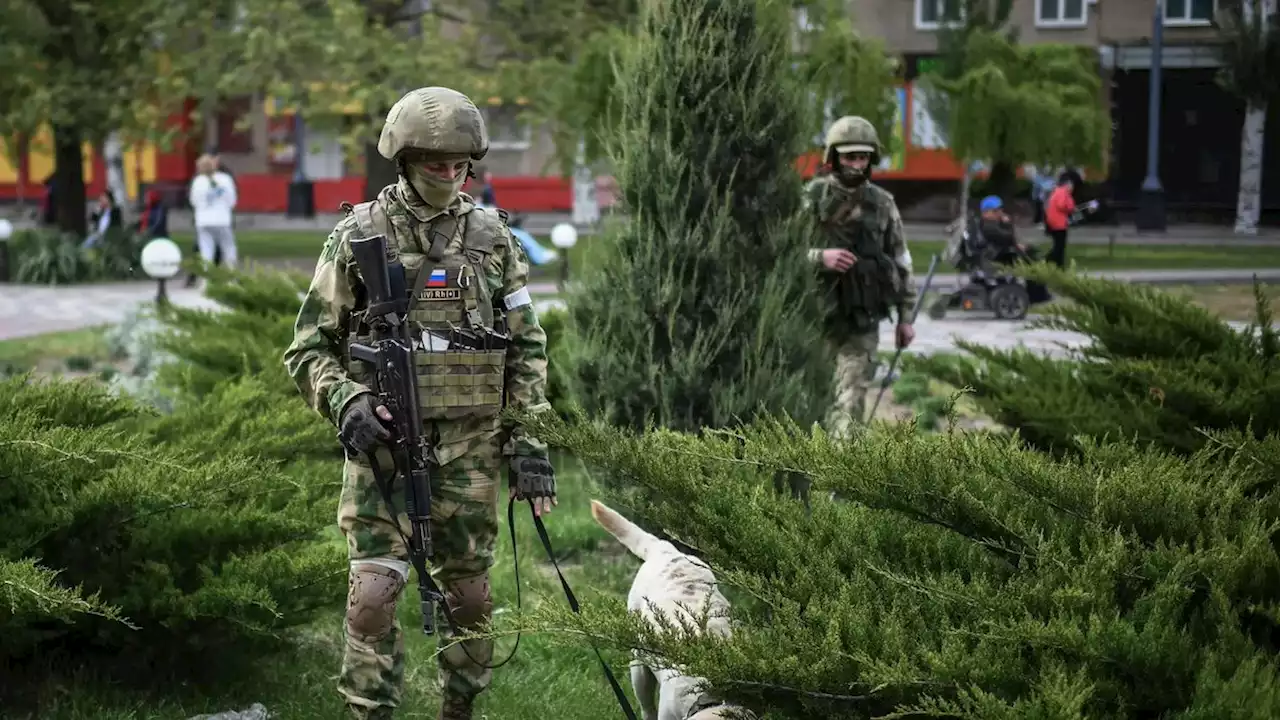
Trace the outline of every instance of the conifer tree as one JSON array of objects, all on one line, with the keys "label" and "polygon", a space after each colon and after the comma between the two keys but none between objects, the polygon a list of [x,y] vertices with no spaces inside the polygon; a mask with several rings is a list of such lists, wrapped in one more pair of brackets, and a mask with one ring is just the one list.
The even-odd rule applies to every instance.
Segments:
[{"label": "conifer tree", "polygon": [[764,0],[659,0],[645,4],[639,35],[618,57],[618,128],[609,147],[628,221],[597,239],[600,261],[567,300],[580,341],[575,350],[576,395],[588,410],[618,424],[639,428],[651,423],[676,428],[724,427],[762,412],[785,413],[807,423],[820,415],[829,377],[818,330],[814,271],[804,258],[812,237],[798,216],[801,180],[793,165],[812,131],[805,94],[790,67],[789,3]]},{"label": "conifer tree", "polygon": [[[609,502],[639,490],[652,500],[645,529],[663,530],[694,549],[712,566],[732,603],[733,638],[689,631],[706,620],[649,628],[618,596],[586,598],[581,620],[561,603],[545,603],[521,624],[576,644],[583,633],[709,680],[712,692],[775,719],[946,718],[956,720],[1208,718],[1258,719],[1280,716],[1280,677],[1275,666],[1280,557],[1272,536],[1280,514],[1280,438],[1255,439],[1238,432],[1213,432],[1213,442],[1189,456],[1123,444],[1081,443],[1079,457],[1058,460],[998,434],[956,432],[922,435],[905,426],[878,426],[851,444],[784,423],[761,421],[729,433],[626,432],[597,423],[566,423],[547,414],[530,429],[553,445],[566,448],[601,475],[623,478],[625,489],[608,492]],[[814,480],[812,514],[767,492],[776,469],[800,470]]]},{"label": "conifer tree", "polygon": [[1058,295],[1071,300],[1071,304],[1053,305],[1033,326],[1080,333],[1087,341],[1077,357],[1047,358],[1023,349],[999,350],[964,341],[957,344],[973,357],[940,356],[907,358],[905,366],[952,384],[974,388],[977,405],[998,422],[1016,430],[1024,440],[1041,449],[1062,452],[1078,447],[1081,437],[1131,439],[1184,453],[1193,452],[1209,441],[1205,429],[1247,431],[1259,438],[1280,429],[1280,335],[1272,326],[1268,302],[1261,286],[1257,287],[1256,323],[1243,330],[1234,328],[1189,299],[1151,287],[1081,276],[1043,265],[1019,271],[1046,284]]}]

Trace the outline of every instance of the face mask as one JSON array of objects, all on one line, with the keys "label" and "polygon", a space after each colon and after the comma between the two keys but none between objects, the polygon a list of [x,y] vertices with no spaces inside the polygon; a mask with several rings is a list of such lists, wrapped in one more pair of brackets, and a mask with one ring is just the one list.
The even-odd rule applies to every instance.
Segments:
[{"label": "face mask", "polygon": [[460,173],[458,177],[451,181],[446,180],[415,167],[410,166],[407,170],[407,178],[410,184],[423,200],[434,208],[441,209],[448,208],[458,196],[466,180],[466,172]]}]

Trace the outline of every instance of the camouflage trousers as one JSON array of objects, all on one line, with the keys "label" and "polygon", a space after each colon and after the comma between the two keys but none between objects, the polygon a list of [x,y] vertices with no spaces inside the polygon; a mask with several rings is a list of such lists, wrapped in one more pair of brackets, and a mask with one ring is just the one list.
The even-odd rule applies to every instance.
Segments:
[{"label": "camouflage trousers", "polygon": [[836,365],[833,378],[834,398],[826,418],[826,430],[834,436],[844,438],[849,436],[852,425],[865,423],[866,399],[873,382],[877,365],[876,356],[879,338],[878,327],[868,332],[849,335],[835,342]]},{"label": "camouflage trousers", "polygon": [[[405,652],[402,628],[394,613],[397,601],[409,592],[412,607],[418,608],[416,582],[407,582],[410,567],[405,543],[399,534],[366,457],[357,461],[347,460],[337,520],[346,540],[350,562],[350,588],[344,625],[345,643],[338,690],[358,718],[389,718],[402,699],[405,670]],[[436,470],[432,482],[431,534],[434,556],[430,566],[431,575],[453,609],[455,619],[462,628],[477,626],[492,616],[488,580],[498,528],[497,505],[501,466],[501,446],[497,437],[476,440],[469,451]],[[488,687],[493,670],[480,666],[493,663],[492,641],[471,640],[444,650],[437,657],[439,682],[442,693],[458,696],[475,696]],[[403,485],[397,481],[391,490],[401,532],[410,538],[410,528],[403,501]],[[437,607],[437,632],[441,649],[452,642],[453,635],[441,608]],[[384,447],[376,456],[380,472],[389,475],[392,459]]]}]

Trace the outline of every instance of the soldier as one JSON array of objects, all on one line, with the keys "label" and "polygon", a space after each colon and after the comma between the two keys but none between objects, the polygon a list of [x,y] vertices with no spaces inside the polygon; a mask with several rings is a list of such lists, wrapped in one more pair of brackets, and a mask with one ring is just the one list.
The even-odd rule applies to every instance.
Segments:
[{"label": "soldier", "polygon": [[826,133],[824,158],[828,171],[818,175],[805,186],[804,205],[821,227],[826,247],[809,250],[809,260],[822,269],[828,309],[825,320],[827,339],[836,348],[835,398],[826,420],[828,431],[840,437],[848,436],[851,423],[863,421],[865,398],[875,373],[880,322],[896,310],[898,321],[895,335],[898,347],[906,347],[915,339],[910,317],[916,297],[910,255],[906,246],[901,217],[892,195],[869,181],[873,167],[880,162],[880,146],[875,128],[864,117],[846,116],[836,121]]},{"label": "soldier", "polygon": [[[379,153],[397,164],[399,181],[382,189],[376,200],[352,207],[328,237],[295,324],[295,337],[283,360],[300,391],[315,410],[339,427],[345,444],[376,455],[379,468],[394,467],[386,446],[388,412],[369,391],[365,370],[349,360],[347,348],[369,331],[362,321],[363,285],[351,255],[350,240],[385,233],[389,252],[403,262],[410,291],[409,321],[422,330],[427,358],[417,377],[426,436],[432,438],[431,539],[436,550],[431,572],[461,628],[474,628],[490,618],[492,606],[489,583],[496,534],[500,456],[509,458],[511,497],[531,500],[539,516],[556,504],[555,481],[546,446],[517,427],[503,427],[498,416],[504,404],[536,412],[546,409],[546,339],[527,290],[528,263],[499,210],[477,208],[469,195],[460,192],[473,163],[485,155],[490,144],[481,113],[468,97],[448,88],[428,87],[408,92],[388,112],[378,145]],[[395,521],[383,500],[366,454],[348,456],[337,518],[347,542],[350,565],[344,655],[337,687],[356,718],[390,718],[402,698],[405,647],[394,609],[408,578],[407,550],[400,534],[411,535],[402,505]],[[438,655],[442,720],[471,719],[475,697],[491,682],[492,642],[473,639]],[[506,349],[483,353],[451,351],[433,338],[449,334],[451,324],[476,331],[505,329],[510,338]],[[425,255],[435,240],[444,246],[444,259],[435,264]],[[440,613],[440,647],[450,643],[452,634]]]}]

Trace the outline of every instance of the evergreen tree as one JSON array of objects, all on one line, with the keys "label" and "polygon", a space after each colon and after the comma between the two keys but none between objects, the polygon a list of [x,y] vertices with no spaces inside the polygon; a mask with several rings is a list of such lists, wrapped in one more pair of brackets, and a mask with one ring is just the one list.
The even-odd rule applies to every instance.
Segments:
[{"label": "evergreen tree", "polygon": [[[708,679],[713,691],[774,718],[944,718],[981,720],[1164,718],[1260,720],[1280,716],[1275,600],[1280,590],[1280,555],[1272,538],[1280,513],[1280,437],[1260,441],[1237,432],[1215,433],[1213,443],[1188,457],[1132,445],[1081,443],[1079,457],[1059,460],[992,433],[919,434],[908,426],[879,426],[851,444],[784,423],[760,422],[728,434],[632,433],[604,426],[545,417],[532,429],[554,445],[568,449],[601,474],[623,480],[609,498],[625,499],[634,490],[651,498],[649,530],[664,529],[708,560],[733,603],[734,638],[692,637],[681,623],[654,631],[625,610],[623,597],[589,598],[582,621],[561,604],[546,603],[522,623],[573,643],[583,631]],[[797,503],[779,502],[767,488],[780,467],[812,476],[815,492],[811,518]],[[830,491],[849,502],[828,501]]]},{"label": "evergreen tree", "polygon": [[1046,284],[1071,304],[1053,305],[1032,325],[1082,334],[1089,341],[1077,357],[1059,359],[1043,357],[1024,349],[998,350],[963,341],[957,344],[975,359],[941,356],[907,358],[904,366],[960,387],[970,386],[981,409],[998,422],[1017,430],[1024,440],[1041,449],[1060,452],[1077,448],[1082,438],[1126,438],[1189,454],[1208,442],[1204,429],[1247,430],[1259,438],[1280,429],[1280,335],[1273,327],[1264,292],[1257,286],[1256,324],[1244,330],[1235,329],[1190,300],[1152,287],[1082,276],[1042,265],[1019,271]]},{"label": "evergreen tree", "polygon": [[819,417],[830,376],[819,334],[814,272],[804,253],[816,241],[798,214],[801,182],[794,166],[811,128],[804,91],[790,68],[790,4],[765,0],[660,0],[645,5],[639,36],[619,57],[618,131],[609,146],[628,221],[599,238],[600,261],[567,300],[579,340],[573,354],[577,370],[576,395],[589,410],[613,422],[639,429],[649,423],[675,428],[724,427],[761,413],[785,413],[806,422]]}]

